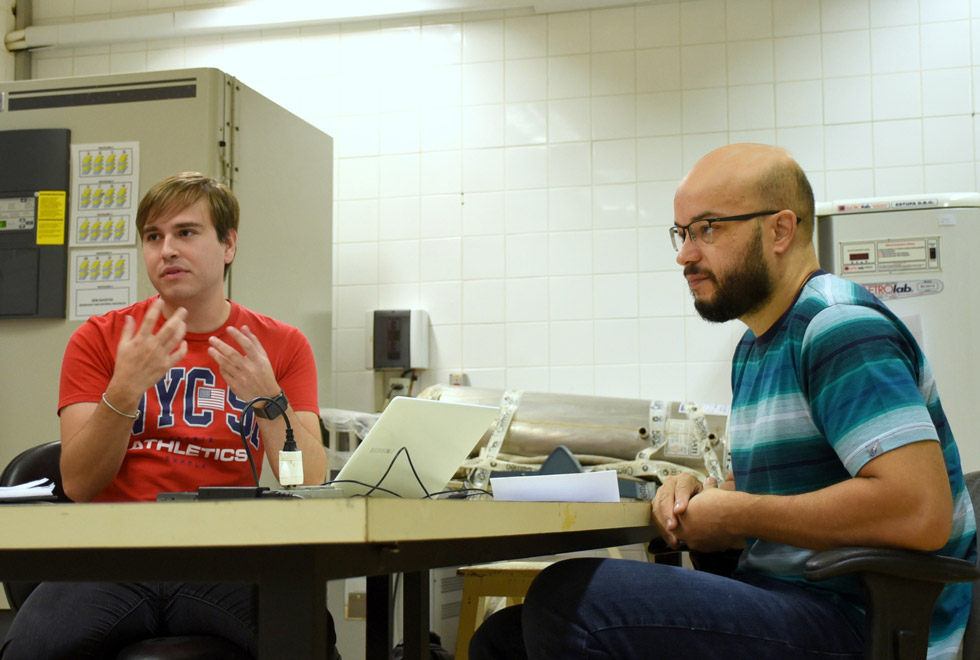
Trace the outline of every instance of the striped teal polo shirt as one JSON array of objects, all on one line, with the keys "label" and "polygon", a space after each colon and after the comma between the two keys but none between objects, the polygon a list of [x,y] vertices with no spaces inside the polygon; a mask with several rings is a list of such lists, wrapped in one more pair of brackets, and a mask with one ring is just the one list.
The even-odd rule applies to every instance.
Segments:
[{"label": "striped teal polo shirt", "polygon": [[[953,435],[944,414],[931,369],[912,334],[894,314],[863,287],[820,271],[808,280],[792,307],[760,338],[747,330],[735,351],[732,374],[733,402],[730,421],[731,463],[737,490],[761,494],[788,495],[814,491],[853,477],[869,461],[883,452],[926,439],[941,443],[954,499],[953,529],[947,545],[936,553],[976,561],[976,524]],[[803,566],[814,551],[749,538],[739,570],[773,576],[821,593],[863,616],[863,598],[856,580],[846,579],[812,583],[802,577]],[[960,646],[970,607],[971,584],[947,585],[936,604],[930,636],[929,660],[954,659]]]}]

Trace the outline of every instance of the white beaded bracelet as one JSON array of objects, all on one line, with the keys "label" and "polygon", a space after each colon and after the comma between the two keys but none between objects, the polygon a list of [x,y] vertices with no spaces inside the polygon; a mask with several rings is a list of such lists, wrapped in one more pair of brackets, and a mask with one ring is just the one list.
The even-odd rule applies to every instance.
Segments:
[{"label": "white beaded bracelet", "polygon": [[135,420],[139,418],[140,411],[139,410],[134,414],[129,414],[120,410],[107,401],[106,397],[104,392],[102,396],[102,401],[113,411],[118,414],[129,419]]}]

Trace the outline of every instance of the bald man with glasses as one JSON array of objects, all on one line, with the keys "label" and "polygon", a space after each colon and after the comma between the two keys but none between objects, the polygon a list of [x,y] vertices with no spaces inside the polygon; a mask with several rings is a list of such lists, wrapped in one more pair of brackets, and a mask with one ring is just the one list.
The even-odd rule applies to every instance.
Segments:
[{"label": "bald man with glasses", "polygon": [[[477,631],[469,652],[474,660],[521,658],[681,660],[687,658],[857,660],[864,658],[864,603],[856,580],[808,583],[802,574],[806,560],[818,551],[847,544],[908,548],[976,561],[976,528],[958,454],[930,368],[910,331],[879,301],[861,287],[820,270],[813,243],[814,205],[812,190],[801,168],[785,150],[767,145],[736,143],[709,153],[694,166],[677,189],[670,235],[699,315],[713,323],[739,319],[748,327],[732,358],[731,471],[722,485],[684,475],[665,480],[651,505],[658,534],[670,546],[708,552],[730,550],[741,552],[732,575],[718,575],[658,564],[606,559],[574,559],[553,564],[535,580],[523,605],[499,611]],[[936,605],[930,637],[929,660],[954,659],[959,651],[970,606],[970,584],[947,586]]]}]

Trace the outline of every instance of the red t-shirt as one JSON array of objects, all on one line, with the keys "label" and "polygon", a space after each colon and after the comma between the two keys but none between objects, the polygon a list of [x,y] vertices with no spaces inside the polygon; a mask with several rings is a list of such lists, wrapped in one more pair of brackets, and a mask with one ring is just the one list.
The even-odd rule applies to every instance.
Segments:
[{"label": "red t-shirt", "polygon": [[[229,318],[223,326],[210,333],[186,333],[188,351],[183,360],[143,396],[125,459],[114,481],[96,497],[95,501],[154,500],[159,492],[187,491],[202,486],[253,485],[253,478],[240,432],[241,414],[248,402],[237,398],[225,382],[215,361],[207,354],[209,336],[217,336],[236,349],[239,345],[227,335],[227,327],[247,325],[260,341],[269,358],[277,380],[294,410],[318,413],[316,366],[309,342],[298,329],[232,303]],[[61,373],[59,410],[76,402],[99,402],[114,372],[116,351],[126,316],[133,316],[138,327],[155,297],[90,319],[75,331],[67,346]],[[263,446],[251,409],[244,420],[249,448],[258,470],[262,470]],[[161,316],[157,329],[165,322]]]}]

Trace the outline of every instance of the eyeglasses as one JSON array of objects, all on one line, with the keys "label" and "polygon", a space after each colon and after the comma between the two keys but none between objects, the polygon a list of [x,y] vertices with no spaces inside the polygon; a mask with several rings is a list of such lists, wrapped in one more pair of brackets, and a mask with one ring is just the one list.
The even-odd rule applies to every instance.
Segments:
[{"label": "eyeglasses", "polygon": [[674,225],[668,228],[674,249],[679,252],[688,236],[690,236],[692,243],[709,245],[713,243],[713,224],[720,222],[729,222],[744,221],[767,215],[778,213],[780,211],[764,211],[719,218],[696,220],[683,227]]}]

